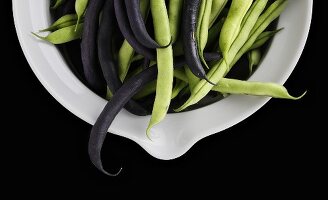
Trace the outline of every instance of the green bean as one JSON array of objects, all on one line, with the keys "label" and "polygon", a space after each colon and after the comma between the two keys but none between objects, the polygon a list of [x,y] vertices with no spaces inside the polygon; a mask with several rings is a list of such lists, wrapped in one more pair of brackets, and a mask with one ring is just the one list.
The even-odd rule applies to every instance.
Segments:
[{"label": "green bean", "polygon": [[196,37],[198,45],[198,52],[201,60],[206,67],[209,68],[204,58],[204,50],[207,43],[208,37],[208,33],[210,16],[212,5],[212,0],[201,1],[201,6],[199,11],[199,15],[197,25]]},{"label": "green bean", "polygon": [[231,46],[238,35],[242,21],[248,10],[252,4],[253,0],[232,0],[232,3],[227,17],[221,31],[221,35],[219,40],[220,48],[224,58],[228,56],[227,55],[229,51]]},{"label": "green bean", "polygon": [[73,25],[72,23],[76,24],[77,16],[76,14],[67,14],[69,15],[65,15],[60,18],[53,23],[52,25],[45,29],[38,31],[40,32],[53,31],[69,26],[68,24]]},{"label": "green bean", "polygon": [[[150,137],[150,132],[151,128],[163,120],[167,113],[170,103],[172,94],[173,82],[173,55],[172,44],[166,48],[157,49],[157,61],[158,73],[156,93],[152,114],[147,130],[147,136]],[[164,46],[170,42],[172,38],[171,37],[169,21],[168,15],[165,3],[165,0],[151,0],[150,5],[153,18],[155,37],[156,40],[159,45]]]},{"label": "green bean", "polygon": [[76,30],[77,28],[77,27],[80,22],[80,21],[86,10],[89,0],[76,0],[75,5],[75,10],[78,18],[76,24]]},{"label": "green bean", "polygon": [[282,12],[285,8],[288,2],[288,0],[276,0],[275,2],[271,4],[267,10],[261,15],[252,30],[248,40],[247,41],[239,51],[233,60],[231,64],[232,67],[238,60],[239,60],[241,56],[249,50],[253,45],[256,40],[263,31],[268,27],[270,23],[276,19]]},{"label": "green bean", "polygon": [[256,1],[249,10],[246,15],[241,31],[236,38],[236,39],[231,46],[231,48],[228,54],[229,55],[225,57],[226,62],[231,63],[235,56],[245,43],[248,39],[253,27],[255,26],[259,17],[265,8],[267,4],[268,0],[256,0]]},{"label": "green bean", "polygon": [[274,83],[253,82],[247,81],[236,80],[234,79],[222,78],[217,85],[213,87],[213,90],[216,91],[223,93],[234,94],[242,94],[258,96],[270,96],[270,97],[286,99],[297,100],[303,97],[306,93],[306,92],[300,96],[298,97],[294,97],[290,95],[285,87],[281,85]]},{"label": "green bean", "polygon": [[178,37],[180,29],[181,17],[182,12],[183,0],[170,0],[169,3],[169,20],[171,33],[172,39],[172,43],[175,43]]},{"label": "green bean", "polygon": [[56,0],[54,4],[53,5],[52,7],[51,5],[51,9],[56,9],[62,5],[67,1],[65,0]]},{"label": "green bean", "polygon": [[282,28],[279,29],[274,31],[266,31],[260,34],[252,46],[249,50],[257,49],[258,48],[265,44],[268,40],[274,36],[274,35],[284,29]]},{"label": "green bean", "polygon": [[254,49],[248,52],[249,70],[250,74],[253,72],[253,67],[259,65],[262,55],[261,56],[261,51],[258,49]]},{"label": "green bean", "polygon": [[[119,51],[118,55],[119,75],[120,79],[122,82],[124,81],[126,77],[133,59],[135,52],[133,48],[128,42],[129,41],[125,40],[124,41]],[[140,4],[141,14],[145,19],[148,12],[149,5],[149,1],[147,0],[141,0]]]},{"label": "green bean", "polygon": [[44,40],[53,44],[61,44],[65,43],[81,38],[83,28],[83,24],[79,24],[76,32],[75,29],[75,25],[74,25],[60,29],[54,32],[49,34],[48,36],[44,37],[41,36],[36,34],[37,33],[32,33],[32,34],[40,39]]},{"label": "green bean", "polygon": [[[220,61],[215,64],[211,69],[208,74],[209,79],[214,83],[218,83],[226,74],[231,68],[240,58],[253,44],[258,36],[264,31],[271,22],[279,16],[285,7],[287,2],[286,0],[278,0],[269,6],[269,8],[259,17],[258,21],[261,20],[261,25],[257,25],[257,21],[253,28],[257,27],[255,32],[249,36],[249,38],[239,51],[231,63],[227,63],[227,61]],[[209,91],[213,88],[213,86],[202,80],[197,83],[193,89],[192,94],[189,98],[180,108],[176,109],[178,112],[183,110],[189,106],[195,104],[205,96],[207,95]],[[231,32],[231,31],[222,32],[221,30],[221,35]],[[241,35],[239,39],[244,39]],[[265,17],[265,21],[261,19]]]},{"label": "green bean", "polygon": [[221,13],[228,1],[229,0],[213,0],[212,5],[212,7],[210,15],[210,20],[209,27],[212,27],[218,17]]},{"label": "green bean", "polygon": [[175,99],[182,90],[187,86],[188,86],[188,83],[184,81],[178,80],[177,79],[175,87],[173,88],[172,95],[171,99]]}]

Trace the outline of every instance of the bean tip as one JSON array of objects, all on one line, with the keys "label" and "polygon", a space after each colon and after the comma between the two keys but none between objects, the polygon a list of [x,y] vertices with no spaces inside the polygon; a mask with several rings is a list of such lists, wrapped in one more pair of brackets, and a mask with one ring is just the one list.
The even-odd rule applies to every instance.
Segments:
[{"label": "bean tip", "polygon": [[31,32],[32,35],[42,40],[46,39],[44,38],[46,37],[43,37],[33,32]]},{"label": "bean tip", "polygon": [[303,98],[307,93],[309,91],[305,91],[303,94],[298,97],[293,97],[293,100],[299,100]]}]

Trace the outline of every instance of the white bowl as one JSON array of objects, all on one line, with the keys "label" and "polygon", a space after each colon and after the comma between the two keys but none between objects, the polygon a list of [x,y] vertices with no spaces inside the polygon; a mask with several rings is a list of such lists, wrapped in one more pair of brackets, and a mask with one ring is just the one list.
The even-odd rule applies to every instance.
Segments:
[{"label": "white bowl", "polygon": [[[182,155],[201,139],[212,134],[219,132],[242,121],[263,106],[270,99],[265,97],[231,95],[223,100],[209,106],[190,112],[174,114],[169,114],[164,121],[152,129],[153,142],[146,137],[145,132],[150,117],[138,117],[128,113],[124,110],[120,112],[109,129],[110,132],[130,139],[136,142],[154,157],[161,159],[173,159]],[[107,102],[93,93],[78,80],[69,69],[60,53],[54,46],[38,40],[29,33],[50,26],[49,1],[45,0],[13,0],[13,11],[17,33],[24,53],[32,69],[45,88],[65,107],[77,116],[89,123],[93,124]],[[287,79],[296,65],[305,45],[309,30],[312,13],[312,0],[290,0],[287,8],[280,17],[278,27],[286,28],[275,37],[269,50],[261,65],[250,79],[257,81],[268,81],[283,84]]]}]

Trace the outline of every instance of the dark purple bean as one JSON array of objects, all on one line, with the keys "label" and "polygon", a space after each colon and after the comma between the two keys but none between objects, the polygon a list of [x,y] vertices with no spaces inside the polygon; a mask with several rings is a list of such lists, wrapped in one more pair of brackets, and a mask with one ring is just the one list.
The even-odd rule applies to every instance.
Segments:
[{"label": "dark purple bean", "polygon": [[118,174],[110,174],[103,168],[101,158],[101,150],[106,136],[109,128],[115,118],[120,111],[129,100],[137,93],[148,83],[156,79],[157,75],[157,66],[152,66],[128,80],[115,94],[112,98],[107,104],[99,116],[96,122],[91,131],[88,147],[89,156],[92,163],[102,172],[108,175],[113,176]]},{"label": "dark purple bean", "polygon": [[99,24],[99,15],[103,7],[105,0],[90,0],[87,8],[84,20],[84,24],[82,37],[81,48],[81,54],[85,78],[88,84],[91,89],[99,94],[103,94],[106,90],[106,86],[105,81],[102,75],[98,60],[97,51],[97,32]]},{"label": "dark purple bean", "polygon": [[[112,46],[113,48],[113,36],[115,28],[116,22],[115,24],[114,4],[114,0],[107,0],[104,6],[98,34],[98,56],[102,71],[108,87],[114,95],[118,89],[123,85],[119,78],[117,70],[117,63],[114,58],[113,51]],[[124,106],[130,113],[135,114],[140,116],[144,116],[150,113],[137,103],[131,100]]]},{"label": "dark purple bean", "polygon": [[[204,57],[205,61],[209,62],[214,61],[220,60],[223,57],[217,52],[206,52],[205,54],[204,52]],[[182,67],[185,65],[186,65],[186,61],[184,56],[176,56],[178,57],[174,57],[174,64],[175,68]]]},{"label": "dark purple bean", "polygon": [[182,25],[183,41],[183,45],[185,54],[185,58],[188,66],[193,74],[199,78],[204,79],[208,82],[214,85],[206,76],[206,73],[203,67],[199,56],[197,43],[196,40],[195,34],[198,14],[201,0],[185,0],[184,3]]},{"label": "dark purple bean", "polygon": [[[113,95],[112,99],[108,102],[103,110],[99,116],[96,122],[91,131],[88,148],[89,156],[92,163],[102,172],[113,177],[119,173],[111,174],[104,170],[101,159],[101,150],[106,136],[109,128],[115,118],[120,111],[132,97],[136,94],[146,85],[157,78],[157,66],[155,65],[147,68],[143,71],[131,78],[127,80],[117,92]],[[221,56],[217,53],[205,53],[205,59],[207,58],[211,60],[215,59],[216,60],[220,59]],[[182,56],[179,65],[177,61],[175,61],[175,68],[180,68],[184,66],[184,60]]]},{"label": "dark purple bean", "polygon": [[114,0],[115,13],[118,23],[120,29],[124,37],[133,48],[136,52],[151,60],[155,60],[156,58],[156,54],[155,50],[151,49],[148,48],[144,46],[136,39],[130,26],[128,18],[123,0]]},{"label": "dark purple bean", "polygon": [[125,0],[125,5],[127,10],[127,14],[131,28],[136,38],[142,45],[147,47],[148,48],[153,49],[160,48],[159,44],[153,40],[147,31],[144,20],[141,14],[140,9],[140,0]]}]

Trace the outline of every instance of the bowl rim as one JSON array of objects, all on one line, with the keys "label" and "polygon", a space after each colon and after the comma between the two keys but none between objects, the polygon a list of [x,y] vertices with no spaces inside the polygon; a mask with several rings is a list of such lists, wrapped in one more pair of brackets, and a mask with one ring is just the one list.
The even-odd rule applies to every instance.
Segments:
[{"label": "bowl rim", "polygon": [[[48,0],[46,3],[42,0],[27,0],[23,2],[20,0],[12,0],[14,21],[18,38],[25,56],[32,70],[42,84],[46,89],[58,102],[75,115],[90,124],[94,124],[97,116],[105,105],[106,101],[94,93],[81,83],[67,67],[67,71],[62,73],[67,73],[67,77],[54,77],[50,81],[49,76],[39,64],[38,58],[30,51],[32,43],[33,48],[39,48],[43,54],[44,57],[49,56],[44,53],[46,50],[50,50],[56,54],[55,57],[48,57],[47,63],[54,67],[52,62],[61,65],[66,65],[64,61],[54,60],[60,57],[58,50],[51,46],[31,38],[31,35],[27,36],[27,32],[23,30],[27,19],[27,14],[32,19],[33,11],[34,7],[28,7],[32,1],[34,5],[41,4],[49,4]],[[238,123],[251,115],[261,108],[264,104],[268,102],[270,98],[265,97],[258,100],[256,104],[246,112],[235,118],[216,127],[205,130],[201,129],[197,130],[200,134],[194,137],[188,141],[188,145],[183,149],[174,155],[169,155],[159,152],[153,152],[153,147],[150,143],[145,135],[143,136],[130,134],[127,130],[122,130],[119,123],[115,123],[110,127],[109,131],[117,135],[123,136],[136,142],[141,146],[149,153],[153,156],[160,159],[172,159],[180,156],[198,141],[208,136],[226,129]],[[285,83],[295,67],[303,51],[309,33],[312,16],[313,0],[301,0],[307,3],[307,16],[303,26],[299,44],[293,55],[288,68],[282,76],[274,81],[280,84]],[[177,115],[186,117],[190,113],[204,113],[219,103],[216,103],[209,106],[189,112],[176,114],[169,114],[166,118],[171,118],[164,122],[158,129],[168,126],[168,122],[171,122],[177,119]],[[82,101],[77,104],[71,100],[80,95],[85,96],[86,99],[92,99],[92,105],[89,109],[82,106],[89,105]],[[125,111],[121,111],[119,115],[120,120],[136,120],[134,116]],[[72,78],[73,77],[74,86],[53,84],[59,80]],[[235,101],[237,96],[233,95],[219,102]],[[249,80],[258,78],[256,74],[261,73],[257,70]],[[39,24],[48,25],[50,20],[42,20]],[[145,117],[137,117],[145,121],[149,120],[149,116]],[[27,10],[30,13],[22,13],[23,8]],[[43,17],[50,18],[44,12]],[[253,99],[251,97],[243,98],[245,100]],[[64,95],[65,92],[73,92],[69,94]],[[184,132],[192,131],[187,129]],[[162,146],[161,142],[157,145]],[[35,40],[39,42],[34,44]],[[32,23],[32,27],[39,28],[34,26]],[[73,91],[73,86],[76,91]]]}]

